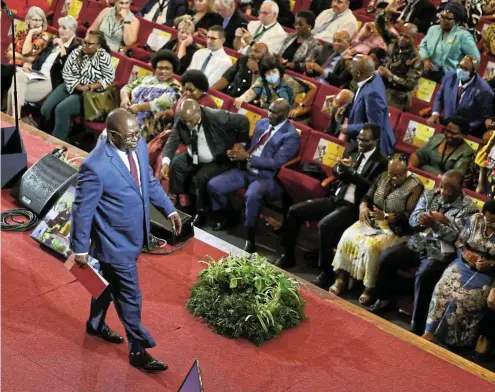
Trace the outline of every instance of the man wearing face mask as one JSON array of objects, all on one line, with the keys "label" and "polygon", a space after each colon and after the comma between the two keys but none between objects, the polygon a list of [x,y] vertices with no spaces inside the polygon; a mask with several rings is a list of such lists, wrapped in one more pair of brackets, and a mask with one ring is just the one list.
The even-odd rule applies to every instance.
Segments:
[{"label": "man wearing face mask", "polygon": [[375,291],[377,300],[370,310],[375,313],[383,311],[391,307],[396,291],[397,276],[398,270],[407,270],[411,268],[418,267],[415,277],[414,308],[412,319],[412,331],[419,334],[424,332],[429,305],[434,288],[445,269],[456,256],[456,251],[454,244],[462,229],[472,215],[479,211],[473,201],[462,192],[462,173],[456,170],[449,170],[441,178],[440,187],[430,190],[425,190],[415,209],[410,217],[409,222],[415,233],[407,243],[396,245],[386,250],[380,257],[380,268]]},{"label": "man wearing face mask", "polygon": [[170,219],[175,232],[181,233],[181,220],[158,180],[153,177],[153,173],[148,161],[148,149],[139,129],[135,115],[121,108],[112,111],[107,117],[107,139],[101,141],[82,163],[79,171],[75,199],[72,208],[71,248],[75,255],[75,263],[82,268],[88,268],[89,255],[99,261],[101,274],[111,284],[98,299],[92,299],[90,314],[86,327],[87,333],[100,338],[110,343],[121,344],[124,340],[118,333],[111,330],[105,322],[105,317],[112,299],[118,315],[125,329],[129,346],[129,360],[131,365],[145,371],[164,371],[168,366],[153,357],[145,350],[156,345],[154,339],[141,323],[141,294],[138,284],[137,259],[143,247],[149,245],[150,222],[149,202]]},{"label": "man wearing face mask", "polygon": [[427,121],[429,125],[438,124],[441,120],[440,116],[448,118],[454,115],[461,116],[465,118],[469,121],[472,134],[481,138],[486,129],[485,123],[493,114],[493,101],[494,93],[490,86],[477,72],[480,64],[476,56],[466,56],[460,62],[455,72],[450,72],[446,74],[442,81],[441,87],[436,95],[432,115]]},{"label": "man wearing face mask", "polygon": [[[171,134],[163,150],[162,167],[162,176],[167,179],[170,173],[170,192],[176,195],[192,193],[193,199],[195,199],[195,211],[181,207],[181,209],[196,215],[194,222],[196,226],[200,226],[204,223],[206,210],[208,205],[208,197],[206,189],[209,180],[214,177],[230,169],[232,165],[226,154],[236,143],[246,142],[249,138],[249,122],[246,116],[218,109],[213,109],[202,107],[195,101],[191,99],[185,99],[178,108]],[[187,151],[174,155],[180,144],[187,146]]]}]

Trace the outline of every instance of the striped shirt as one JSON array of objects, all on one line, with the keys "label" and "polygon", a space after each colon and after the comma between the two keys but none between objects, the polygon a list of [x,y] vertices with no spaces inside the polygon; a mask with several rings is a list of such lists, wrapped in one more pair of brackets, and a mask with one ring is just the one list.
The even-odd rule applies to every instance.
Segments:
[{"label": "striped shirt", "polygon": [[80,62],[78,58],[82,51],[82,47],[78,47],[70,54],[63,69],[62,74],[68,92],[72,94],[77,84],[86,85],[100,82],[102,86],[101,90],[105,90],[108,86],[112,84],[115,78],[115,71],[111,55],[101,48],[92,56],[84,55]]}]

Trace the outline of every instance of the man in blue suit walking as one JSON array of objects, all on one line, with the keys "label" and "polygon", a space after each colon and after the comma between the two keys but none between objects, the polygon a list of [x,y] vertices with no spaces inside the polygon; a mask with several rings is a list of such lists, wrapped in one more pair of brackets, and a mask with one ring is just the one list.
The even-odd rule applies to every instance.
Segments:
[{"label": "man in blue suit walking", "polygon": [[255,249],[255,232],[264,199],[276,200],[281,198],[283,190],[275,178],[281,166],[290,160],[298,153],[300,145],[299,134],[288,118],[290,107],[289,103],[284,99],[278,99],[270,105],[267,119],[261,119],[257,123],[248,149],[236,144],[233,149],[226,152],[232,162],[239,162],[240,166],[215,177],[209,181],[208,186],[213,211],[222,210],[219,221],[214,225],[213,230],[223,230],[234,223],[233,218],[234,214],[228,199],[228,194],[242,188],[248,188],[245,196],[246,210],[245,225],[247,229],[247,240],[244,250],[249,253],[253,253]]},{"label": "man in blue suit walking", "polygon": [[[471,133],[481,138],[486,130],[485,121],[493,115],[493,98],[494,94],[489,84],[477,73],[479,66],[479,59],[475,56],[465,56],[458,65],[456,72],[448,72],[444,77],[442,81],[441,87],[435,98],[432,116],[426,121],[432,125],[440,122],[440,116],[443,112],[443,117],[447,119],[455,115],[466,118],[470,122]],[[470,130],[462,130],[467,133]]]},{"label": "man in blue suit walking", "polygon": [[124,109],[119,108],[111,112],[107,118],[108,137],[93,150],[82,163],[78,177],[75,200],[72,209],[71,248],[75,254],[75,262],[84,269],[90,255],[99,261],[101,274],[109,283],[109,288],[97,299],[92,299],[90,315],[86,327],[87,333],[97,336],[111,343],[123,343],[123,338],[105,324],[105,316],[112,299],[119,317],[124,326],[128,340],[130,353],[129,358],[131,365],[146,371],[164,371],[168,366],[153,357],[145,351],[156,345],[151,335],[141,323],[141,293],[139,288],[136,261],[143,247],[148,245],[150,226],[149,202],[170,219],[175,230],[180,233],[181,221],[171,202],[153,175],[149,165],[147,145],[141,135],[135,116]]},{"label": "man in blue suit walking", "polygon": [[396,140],[391,126],[385,88],[383,81],[379,75],[375,73],[375,64],[372,58],[368,56],[358,56],[353,59],[351,71],[353,75],[353,79],[357,82],[357,89],[355,93],[354,98],[348,117],[348,124],[341,125],[341,132],[346,133],[351,139],[355,139],[366,123],[372,123],[378,125],[381,129],[379,146],[381,151],[386,155],[392,154]]}]

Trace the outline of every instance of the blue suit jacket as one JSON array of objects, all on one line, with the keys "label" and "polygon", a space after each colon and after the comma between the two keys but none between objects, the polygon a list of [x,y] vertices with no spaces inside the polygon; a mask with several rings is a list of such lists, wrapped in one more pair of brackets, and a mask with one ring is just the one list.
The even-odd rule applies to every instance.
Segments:
[{"label": "blue suit jacket", "polygon": [[392,154],[394,146],[396,141],[390,121],[385,87],[381,77],[376,74],[371,80],[364,84],[354,101],[350,110],[348,125],[347,129],[349,137],[355,138],[361,130],[365,123],[373,123],[379,126],[381,130],[380,137],[380,150],[386,155]]},{"label": "blue suit jacket", "polygon": [[491,117],[493,112],[493,92],[489,84],[477,74],[475,79],[465,90],[459,105],[457,103],[457,93],[459,86],[459,81],[455,72],[448,72],[444,77],[442,81],[441,87],[436,96],[433,107],[433,112],[443,113],[445,118],[450,117],[456,114],[466,118],[470,123],[471,129],[475,129],[484,124],[485,120]]},{"label": "blue suit jacket", "polygon": [[[281,166],[297,155],[300,147],[300,140],[299,133],[291,122],[288,119],[283,126],[272,136],[263,149],[261,156],[252,156],[250,162],[251,167],[258,170],[260,177],[273,178],[278,172]],[[257,122],[249,147],[255,146],[270,125],[268,119],[264,118]]]},{"label": "blue suit jacket", "polygon": [[113,146],[105,141],[100,142],[96,147],[86,158],[81,165],[78,177],[75,200],[72,209],[71,249],[76,253],[88,253],[96,259],[109,263],[124,264],[134,263],[139,255],[144,244],[148,244],[148,237],[150,229],[149,206],[150,202],[166,216],[175,211],[173,205],[163,190],[158,180],[154,178],[149,164],[148,149],[143,137],[138,144],[136,152],[139,162],[141,191],[137,186],[129,171]]}]

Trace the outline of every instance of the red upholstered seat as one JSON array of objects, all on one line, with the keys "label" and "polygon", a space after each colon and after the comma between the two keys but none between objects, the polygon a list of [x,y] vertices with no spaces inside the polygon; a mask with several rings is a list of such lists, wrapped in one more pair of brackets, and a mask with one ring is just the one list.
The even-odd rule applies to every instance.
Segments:
[{"label": "red upholstered seat", "polygon": [[[395,129],[394,133],[396,137],[396,144],[395,149],[408,154],[411,154],[415,151],[427,140],[426,136],[430,135],[430,137],[442,131],[443,127],[438,124],[433,127],[428,126],[425,119],[407,112],[402,112],[402,113]],[[412,132],[406,134],[409,128]],[[413,134],[417,135],[411,138]]]},{"label": "red upholstered seat", "polygon": [[426,189],[432,189],[440,184],[440,176],[422,170],[417,168],[409,167],[409,171],[417,176],[420,180]]},{"label": "red upholstered seat", "polygon": [[[88,29],[95,20],[100,12],[109,6],[104,2],[90,0],[84,2],[82,7],[79,13],[78,22],[78,27],[76,31],[76,35],[82,38],[85,37]],[[57,23],[56,27],[58,27],[58,20]]]},{"label": "red upholstered seat", "polygon": [[330,120],[330,116],[326,113],[322,113],[321,111],[325,103],[326,97],[332,95],[336,95],[340,92],[339,88],[329,85],[325,84],[321,84],[314,101],[312,106],[311,115],[311,124],[313,129],[320,131],[326,130],[329,124]]}]

